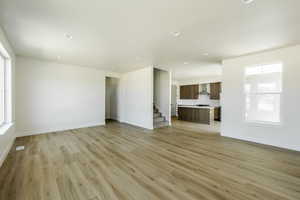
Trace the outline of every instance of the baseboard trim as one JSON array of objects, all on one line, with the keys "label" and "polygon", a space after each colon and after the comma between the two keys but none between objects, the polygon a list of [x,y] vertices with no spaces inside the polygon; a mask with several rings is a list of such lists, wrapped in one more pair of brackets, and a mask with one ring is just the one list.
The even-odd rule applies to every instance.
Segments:
[{"label": "baseboard trim", "polygon": [[58,132],[70,130],[82,128],[86,128],[90,127],[101,126],[105,125],[105,120],[104,122],[100,122],[87,124],[78,126],[67,127],[53,128],[43,129],[31,130],[21,131],[17,131],[17,137],[21,137],[28,136],[36,135],[45,134],[53,132]]},{"label": "baseboard trim", "polygon": [[5,149],[1,155],[0,160],[0,167],[2,166],[8,155],[14,143],[15,139],[15,136],[14,139],[7,145]]},{"label": "baseboard trim", "polygon": [[153,125],[152,127],[144,127],[138,124],[126,121],[122,121],[124,120],[118,122],[127,124],[141,128],[148,129],[149,130],[153,130],[154,129]]},{"label": "baseboard trim", "polygon": [[293,152],[300,152],[300,149],[287,147],[286,146],[282,146],[266,143],[256,141],[248,139],[247,139],[240,137],[236,137],[225,135],[220,135],[223,137],[232,139],[247,143],[253,145],[259,145],[257,146],[272,148],[277,150],[281,150]]}]

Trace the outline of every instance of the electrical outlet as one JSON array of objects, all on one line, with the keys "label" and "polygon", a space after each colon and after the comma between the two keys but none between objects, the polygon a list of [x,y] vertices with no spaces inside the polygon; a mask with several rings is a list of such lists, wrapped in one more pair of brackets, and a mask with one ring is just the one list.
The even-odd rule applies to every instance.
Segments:
[{"label": "electrical outlet", "polygon": [[16,149],[16,151],[21,151],[25,149],[25,146],[17,146]]}]

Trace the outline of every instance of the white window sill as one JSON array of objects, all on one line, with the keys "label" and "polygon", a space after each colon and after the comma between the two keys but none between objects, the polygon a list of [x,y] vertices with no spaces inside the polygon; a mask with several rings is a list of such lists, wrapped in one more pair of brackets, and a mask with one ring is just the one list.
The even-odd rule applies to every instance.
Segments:
[{"label": "white window sill", "polygon": [[14,123],[5,123],[7,124],[3,124],[0,128],[0,135],[4,135],[7,131],[13,124]]}]

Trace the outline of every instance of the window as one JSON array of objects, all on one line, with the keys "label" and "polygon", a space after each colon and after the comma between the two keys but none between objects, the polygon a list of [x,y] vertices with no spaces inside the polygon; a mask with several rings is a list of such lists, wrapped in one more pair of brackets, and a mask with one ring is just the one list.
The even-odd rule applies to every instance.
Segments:
[{"label": "window", "polygon": [[3,125],[5,121],[5,58],[0,53],[0,125]]},{"label": "window", "polygon": [[9,55],[0,43],[0,135],[5,134],[7,129],[12,125],[12,111],[11,80],[11,61]]},{"label": "window", "polygon": [[246,121],[254,122],[271,123],[278,124],[281,122],[280,115],[280,104],[282,88],[282,64],[270,64],[272,65],[267,65],[248,67],[245,70],[245,83],[244,87],[245,93],[245,100],[246,110],[245,115]]}]

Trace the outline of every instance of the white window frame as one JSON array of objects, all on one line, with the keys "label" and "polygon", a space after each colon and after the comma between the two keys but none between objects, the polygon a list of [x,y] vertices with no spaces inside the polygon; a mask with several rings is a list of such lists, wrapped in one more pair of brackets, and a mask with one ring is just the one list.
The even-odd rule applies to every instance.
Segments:
[{"label": "white window frame", "polygon": [[[4,63],[3,70],[4,74],[3,75],[3,90],[5,90],[0,92],[2,93],[1,96],[3,93],[3,96],[1,97],[3,101],[3,107],[0,109],[3,109],[3,113],[0,113],[2,116],[3,114],[3,121],[0,125],[0,127],[4,126],[6,123],[6,115],[7,111],[6,104],[6,59],[2,54],[0,51],[0,56],[2,60],[3,58],[3,65]],[[2,77],[2,74],[1,75]]]},{"label": "white window frame", "polygon": [[13,125],[12,116],[12,62],[10,57],[6,50],[0,42],[0,55],[4,60],[4,80],[3,102],[3,114],[4,119],[2,124],[0,124],[0,135],[1,135],[5,134],[8,129]]},{"label": "white window frame", "polygon": [[[248,66],[244,68],[244,81],[243,85],[244,97],[244,120],[247,124],[262,125],[281,126],[283,122],[282,113],[282,98],[283,90],[282,92],[283,84],[283,78],[284,66],[283,62],[279,61],[277,62],[265,63]],[[257,92],[247,93],[245,90],[246,80],[247,76],[246,72],[247,68],[252,67],[262,66],[271,65],[276,65],[279,64],[282,66],[281,77],[281,91],[279,92]],[[248,95],[266,95],[269,94],[279,94],[280,105],[279,114],[279,122],[275,122],[258,120],[248,120],[246,116],[247,109],[246,106],[247,106],[246,99]]]}]

